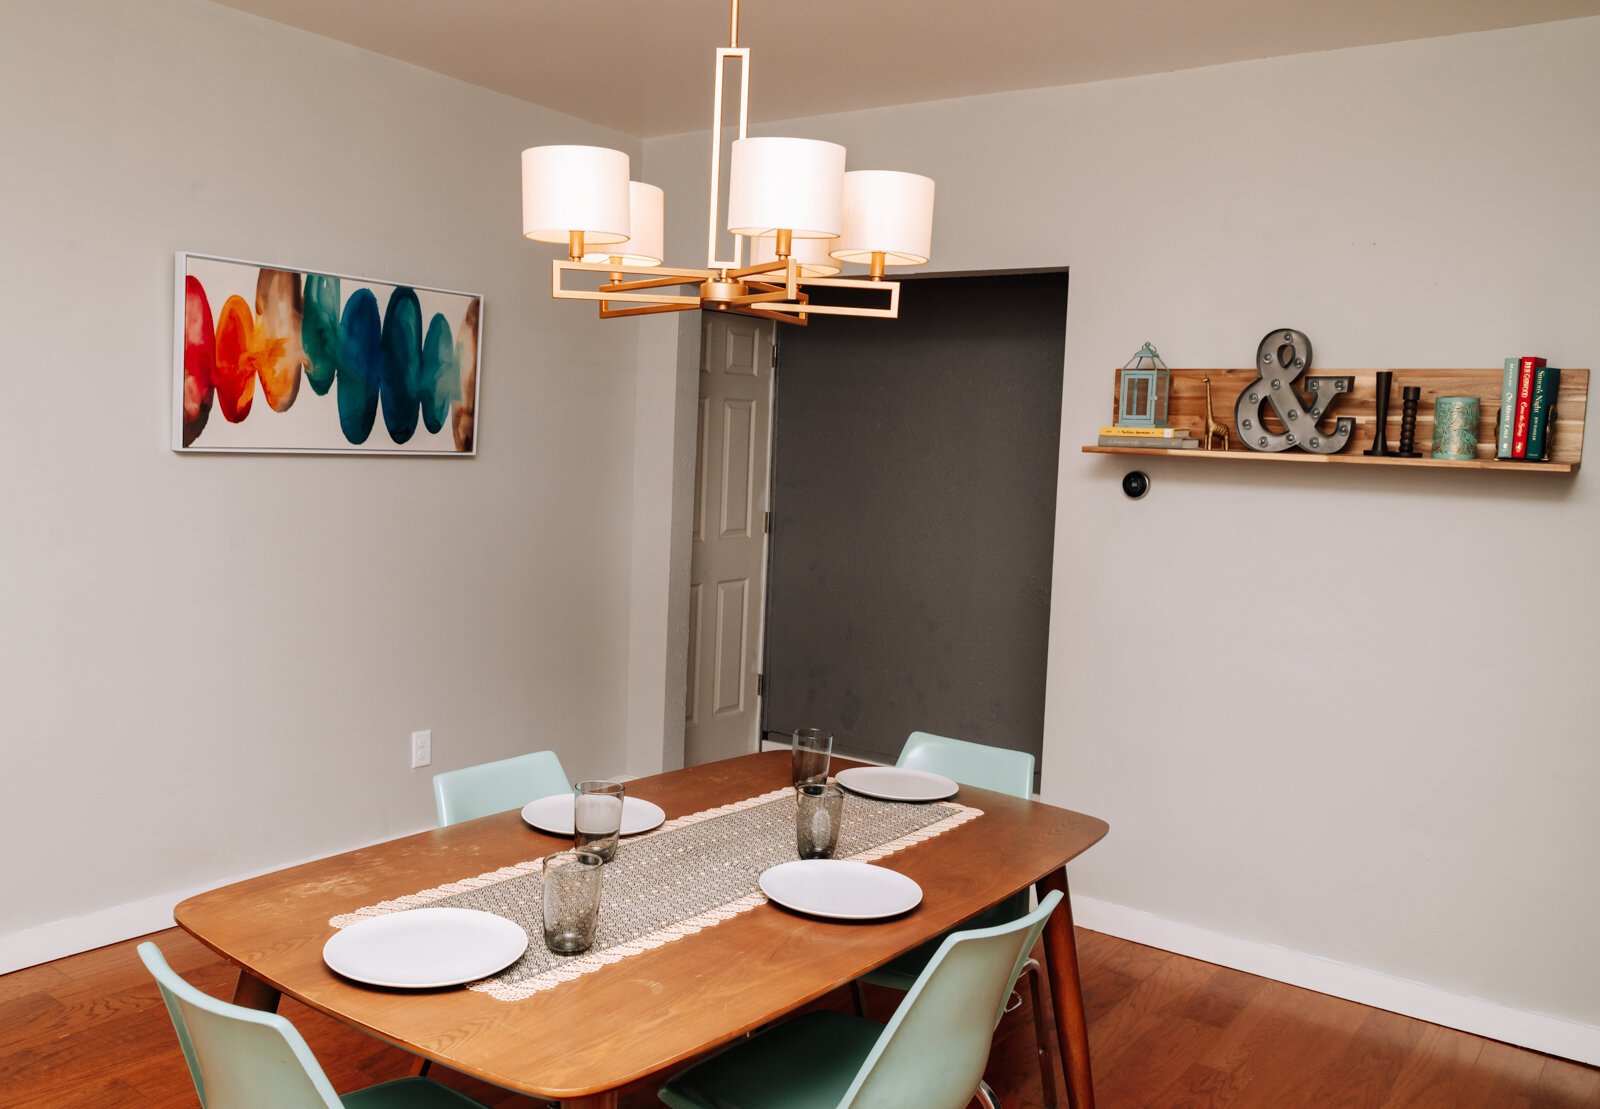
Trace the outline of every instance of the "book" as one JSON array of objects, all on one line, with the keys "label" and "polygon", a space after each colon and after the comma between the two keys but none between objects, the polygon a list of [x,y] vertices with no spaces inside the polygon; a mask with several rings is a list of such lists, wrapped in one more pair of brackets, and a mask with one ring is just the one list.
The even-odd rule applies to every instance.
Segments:
[{"label": "book", "polygon": [[1543,460],[1548,450],[1550,419],[1559,390],[1560,368],[1541,366],[1535,370],[1530,408],[1528,437],[1525,457],[1529,460]]},{"label": "book", "polygon": [[1128,447],[1147,449],[1166,449],[1179,450],[1199,448],[1199,438],[1177,438],[1135,437],[1101,434],[1099,438],[1099,446]]},{"label": "book", "polygon": [[1528,423],[1531,410],[1533,380],[1535,369],[1546,364],[1545,358],[1534,356],[1523,356],[1519,362],[1519,376],[1513,435],[1512,459],[1523,459],[1527,457],[1527,443]]},{"label": "book", "polygon": [[1513,429],[1520,372],[1520,358],[1512,357],[1504,360],[1504,373],[1501,395],[1501,404],[1497,420],[1497,436],[1496,459],[1512,459],[1513,441]]},{"label": "book", "polygon": [[1109,425],[1099,428],[1099,435],[1138,438],[1184,438],[1189,436],[1190,432],[1188,428],[1146,427]]}]

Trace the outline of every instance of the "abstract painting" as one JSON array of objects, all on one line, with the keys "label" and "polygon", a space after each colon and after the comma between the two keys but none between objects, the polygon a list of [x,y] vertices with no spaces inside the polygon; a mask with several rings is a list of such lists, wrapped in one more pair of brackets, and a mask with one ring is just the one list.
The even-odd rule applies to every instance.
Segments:
[{"label": "abstract painting", "polygon": [[178,253],[173,449],[185,451],[474,455],[475,427],[483,298],[469,294],[185,253]]}]

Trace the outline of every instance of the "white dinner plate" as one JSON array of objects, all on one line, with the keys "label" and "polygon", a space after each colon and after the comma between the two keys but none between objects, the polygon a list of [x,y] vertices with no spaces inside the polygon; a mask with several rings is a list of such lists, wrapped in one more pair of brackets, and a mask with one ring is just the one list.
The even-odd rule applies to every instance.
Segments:
[{"label": "white dinner plate", "polygon": [[837,781],[852,792],[883,800],[914,802],[925,802],[945,799],[955,795],[959,789],[958,783],[945,776],[925,771],[896,767],[867,766],[842,770],[837,775]]},{"label": "white dinner plate", "polygon": [[920,885],[908,877],[884,867],[844,860],[811,859],[787,862],[763,871],[759,879],[760,889],[770,900],[790,909],[810,915],[837,920],[875,920],[904,913],[919,905],[923,895]]},{"label": "white dinner plate", "polygon": [[324,945],[323,958],[329,967],[346,978],[375,986],[422,989],[458,985],[479,980],[507,967],[521,957],[530,942],[524,930],[509,919],[484,911],[450,907],[434,907],[402,911],[361,921],[339,931]]},{"label": "white dinner plate", "polygon": [[[574,794],[567,793],[553,795],[535,800],[523,808],[522,817],[527,823],[541,831],[555,835],[569,837],[574,834]],[[624,796],[620,835],[632,835],[651,830],[665,822],[665,811],[653,803],[637,798]]]}]

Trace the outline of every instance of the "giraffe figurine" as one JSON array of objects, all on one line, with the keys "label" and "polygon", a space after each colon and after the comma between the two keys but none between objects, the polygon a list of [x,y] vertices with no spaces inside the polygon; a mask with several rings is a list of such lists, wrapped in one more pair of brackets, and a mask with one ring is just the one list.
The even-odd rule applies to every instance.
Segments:
[{"label": "giraffe figurine", "polygon": [[[1212,398],[1211,379],[1207,376],[1201,379],[1206,386],[1206,404],[1204,429],[1201,447],[1208,451],[1214,449],[1229,450],[1230,438],[1227,428],[1215,421],[1212,409]],[[1220,447],[1214,447],[1213,443],[1220,439]]]}]

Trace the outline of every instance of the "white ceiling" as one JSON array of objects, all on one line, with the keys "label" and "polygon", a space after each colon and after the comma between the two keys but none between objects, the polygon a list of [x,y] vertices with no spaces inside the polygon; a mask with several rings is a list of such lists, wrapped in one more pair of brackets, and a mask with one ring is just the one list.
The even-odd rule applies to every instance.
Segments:
[{"label": "white ceiling", "polygon": [[[1229,62],[1600,15],[1600,0],[988,0],[743,0],[740,43],[751,48],[751,119],[767,120],[1169,71]],[[224,4],[643,137],[705,129],[709,125],[713,50],[728,43],[728,0],[216,0]]]}]

